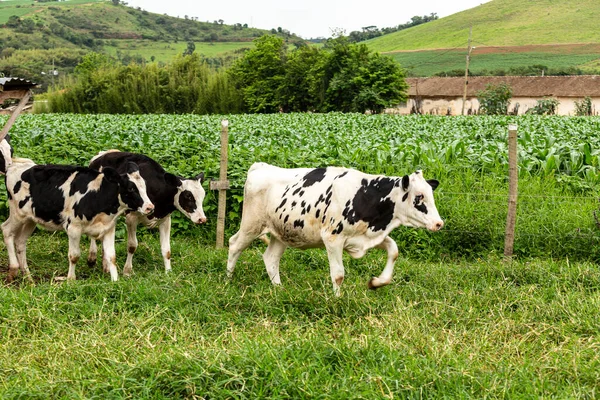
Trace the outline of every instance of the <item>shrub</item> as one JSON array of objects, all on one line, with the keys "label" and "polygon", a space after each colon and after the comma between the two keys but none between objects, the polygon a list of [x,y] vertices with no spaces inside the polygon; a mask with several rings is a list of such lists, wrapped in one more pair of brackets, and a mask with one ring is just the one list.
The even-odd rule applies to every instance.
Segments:
[{"label": "shrub", "polygon": [[541,100],[538,100],[536,106],[532,108],[527,111],[528,114],[541,115],[555,115],[559,104],[559,100],[552,98],[545,98]]},{"label": "shrub", "polygon": [[497,85],[491,84],[487,85],[485,90],[477,92],[477,97],[480,104],[480,111],[482,114],[493,115],[507,115],[511,96],[512,98],[512,89],[507,83],[501,83]]},{"label": "shrub", "polygon": [[592,102],[590,97],[585,97],[585,98],[579,101],[575,101],[575,115],[578,116],[588,116],[592,115]]}]

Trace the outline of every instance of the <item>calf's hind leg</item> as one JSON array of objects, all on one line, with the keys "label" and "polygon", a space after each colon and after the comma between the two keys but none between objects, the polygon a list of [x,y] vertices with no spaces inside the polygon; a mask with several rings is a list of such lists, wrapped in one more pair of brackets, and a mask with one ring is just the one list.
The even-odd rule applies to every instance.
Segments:
[{"label": "calf's hind leg", "polygon": [[281,284],[279,272],[279,264],[283,253],[287,247],[287,245],[275,237],[276,236],[271,235],[270,241],[268,246],[266,250],[263,254],[263,258],[267,272],[271,280],[274,285],[279,285]]},{"label": "calf's hind leg", "polygon": [[29,237],[36,227],[36,223],[32,221],[26,221],[22,226],[18,233],[18,235],[15,240],[16,250],[16,254],[19,265],[22,273],[28,280],[32,281],[29,269],[27,264],[26,253],[26,244]]},{"label": "calf's hind leg", "polygon": [[[17,275],[20,267],[19,258],[22,256],[17,256],[16,243],[19,241],[23,226],[23,223],[16,222],[13,217],[9,217],[1,226],[5,245],[7,249],[9,264],[9,269],[7,277],[7,282],[12,282]],[[30,275],[27,279],[31,280]]]}]

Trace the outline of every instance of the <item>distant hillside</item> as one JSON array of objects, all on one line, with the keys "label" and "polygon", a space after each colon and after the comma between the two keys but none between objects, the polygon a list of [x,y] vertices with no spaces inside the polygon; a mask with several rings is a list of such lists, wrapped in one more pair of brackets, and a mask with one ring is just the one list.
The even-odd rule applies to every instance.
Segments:
[{"label": "distant hillside", "polygon": [[600,43],[600,32],[598,18],[600,14],[600,0],[493,0],[477,7],[411,28],[373,39],[367,42],[370,48],[382,52],[388,52],[405,50],[446,49],[465,46],[469,35],[469,27],[472,26],[474,45],[497,46],[517,46],[537,44]]},{"label": "distant hillside", "polygon": [[[252,46],[252,40],[272,31],[251,28],[241,22],[228,25],[222,21],[199,21],[186,16],[179,18],[156,14],[105,0],[33,1],[27,0],[0,0],[0,72],[49,84],[48,75],[41,75],[42,71],[57,70],[61,73],[71,71],[85,53],[90,51],[105,52],[127,63],[132,60],[139,61],[168,61],[187,50],[192,50],[218,63],[228,62],[223,57],[235,57],[236,51]],[[291,42],[302,40],[285,30],[273,31]]]},{"label": "distant hillside", "polygon": [[499,74],[524,75],[598,73],[600,61],[600,31],[597,18],[600,13],[600,0],[493,0],[474,8],[414,27],[379,37],[365,42],[372,49],[390,55],[400,63],[411,76],[454,75],[464,74],[465,60],[470,27],[472,27],[472,47],[470,73],[480,75]]}]

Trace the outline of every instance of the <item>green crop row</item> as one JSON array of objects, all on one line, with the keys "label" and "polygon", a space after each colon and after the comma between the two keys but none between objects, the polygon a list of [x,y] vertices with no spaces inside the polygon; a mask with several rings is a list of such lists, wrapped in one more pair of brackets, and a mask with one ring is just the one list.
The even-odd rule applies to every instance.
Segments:
[{"label": "green crop row", "polygon": [[[93,115],[47,114],[21,116],[10,132],[15,156],[31,158],[38,163],[67,163],[85,165],[100,151],[113,148],[144,153],[159,161],[168,171],[185,176],[192,176],[203,170],[207,176],[217,179],[219,172],[221,119],[229,119],[229,177],[232,189],[228,192],[227,235],[234,233],[239,225],[243,195],[242,189],[247,169],[253,162],[262,161],[285,167],[314,167],[332,165],[351,167],[367,172],[398,176],[422,168],[426,177],[441,180],[441,186],[436,192],[438,209],[447,222],[444,231],[435,234],[402,228],[394,234],[401,247],[425,258],[448,256],[475,256],[502,251],[507,199],[507,135],[509,122],[518,124],[520,192],[515,251],[522,256],[550,255],[600,259],[599,236],[593,213],[597,208],[598,185],[600,181],[600,119],[583,117],[449,117],[343,114],[219,115]],[[213,240],[217,203],[216,196],[209,191],[204,208],[211,223],[202,229],[177,215],[174,219],[174,233],[199,235],[209,242]],[[0,195],[0,216],[6,217],[5,190]]]}]

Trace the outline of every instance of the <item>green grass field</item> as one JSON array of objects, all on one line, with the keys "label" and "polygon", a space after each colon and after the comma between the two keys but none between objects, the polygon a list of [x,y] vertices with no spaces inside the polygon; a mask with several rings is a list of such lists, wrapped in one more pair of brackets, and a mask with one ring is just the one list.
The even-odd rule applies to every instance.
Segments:
[{"label": "green grass field", "polygon": [[[564,53],[560,54],[550,51],[515,52],[508,49],[503,49],[493,53],[478,54],[477,49],[472,51],[469,70],[476,74],[485,71],[502,70],[506,71],[510,68],[527,67],[533,65],[543,65],[550,69],[560,69],[585,67],[585,65],[599,59],[598,53],[591,52],[587,53],[571,54]],[[466,48],[453,50],[437,50],[413,52],[396,52],[387,54],[400,63],[402,67],[406,69],[409,76],[430,76],[437,73],[455,70],[464,70],[466,63]]]},{"label": "green grass field", "polygon": [[[91,268],[80,262],[78,281],[59,283],[52,278],[66,275],[67,240],[63,234],[36,233],[29,241],[30,268],[38,284],[34,286],[21,282],[9,287],[0,287],[0,398],[30,398],[430,398],[595,398],[600,390],[600,273],[596,264],[540,259],[506,265],[495,256],[484,260],[445,262],[422,262],[401,253],[392,285],[370,292],[365,283],[383,269],[384,253],[373,250],[362,260],[345,259],[347,274],[340,299],[332,295],[325,250],[287,251],[282,260],[282,287],[273,287],[264,271],[259,244],[243,253],[232,281],[225,280],[226,250],[215,250],[211,244],[183,237],[173,239],[173,273],[164,275],[156,234],[142,234],[134,265],[135,275],[112,284],[99,267]],[[117,247],[120,266],[124,261],[125,245],[121,240]],[[0,252],[0,265],[6,265],[6,252]]]},{"label": "green grass field", "polygon": [[[105,51],[112,56],[117,56],[119,51],[122,56],[127,54],[132,56],[140,55],[150,62],[152,56],[154,56],[156,61],[171,62],[176,55],[183,54],[187,47],[187,42],[182,41],[178,43],[143,40],[112,40],[108,42],[116,45],[108,45],[104,46]],[[244,48],[253,48],[255,43],[249,42],[217,42],[213,43],[199,42],[195,42],[195,52],[206,57],[220,57]]]}]

